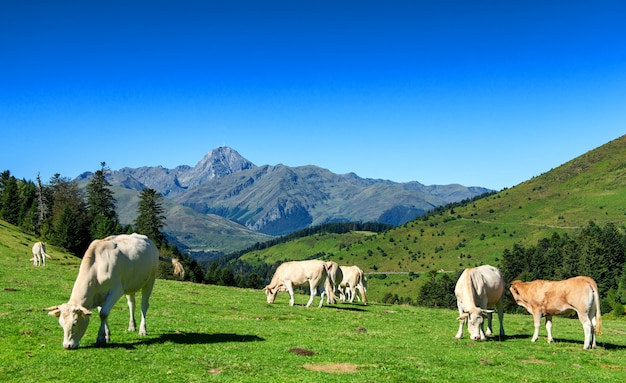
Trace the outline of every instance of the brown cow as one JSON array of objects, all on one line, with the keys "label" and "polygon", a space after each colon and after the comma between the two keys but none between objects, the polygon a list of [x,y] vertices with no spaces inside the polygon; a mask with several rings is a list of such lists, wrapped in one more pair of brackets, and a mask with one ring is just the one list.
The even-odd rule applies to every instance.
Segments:
[{"label": "brown cow", "polygon": [[581,276],[561,281],[536,280],[531,282],[522,282],[518,280],[512,282],[510,290],[517,304],[525,308],[534,316],[534,331],[532,342],[537,341],[542,316],[546,316],[546,328],[548,335],[548,342],[554,342],[551,331],[553,315],[569,315],[575,311],[583,327],[585,336],[583,349],[596,348],[596,334],[601,335],[601,323],[600,300],[596,283],[592,278]]}]

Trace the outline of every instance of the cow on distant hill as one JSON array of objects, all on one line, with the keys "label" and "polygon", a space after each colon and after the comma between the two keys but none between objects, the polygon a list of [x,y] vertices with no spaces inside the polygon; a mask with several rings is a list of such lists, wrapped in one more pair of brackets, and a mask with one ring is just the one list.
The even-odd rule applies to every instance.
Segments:
[{"label": "cow on distant hill", "polygon": [[[458,280],[455,289],[455,294],[457,298],[457,304],[459,315],[458,319],[460,323],[456,338],[461,338],[463,334],[463,326],[466,322],[471,339],[478,340],[485,340],[487,336],[492,336],[492,315],[493,311],[487,308],[497,306],[500,325],[500,337],[504,337],[503,316],[503,304],[502,300],[504,289],[504,283],[500,272],[497,268],[487,265],[465,269]],[[487,317],[488,323],[486,335],[483,329],[485,316]]]},{"label": "cow on distant hill", "polygon": [[294,295],[293,286],[296,286],[308,284],[310,288],[310,298],[305,307],[310,307],[315,297],[319,292],[321,299],[318,307],[321,307],[323,303],[323,295],[328,293],[328,272],[326,263],[319,260],[306,260],[304,261],[290,261],[281,264],[276,270],[269,285],[265,286],[265,291],[267,298],[269,304],[273,303],[279,291],[287,291],[290,296],[289,306],[294,306]]},{"label": "cow on distant hill", "polygon": [[33,245],[32,250],[33,257],[31,260],[33,261],[33,265],[36,266],[45,266],[45,257],[50,258],[50,257],[46,252],[45,244],[42,242],[37,242]]},{"label": "cow on distant hill", "polygon": [[548,342],[554,342],[551,331],[553,315],[566,315],[576,312],[584,330],[584,349],[596,348],[596,334],[601,335],[601,321],[600,300],[596,283],[592,278],[581,276],[561,281],[554,281],[536,280],[531,282],[513,281],[510,290],[517,304],[527,309],[529,313],[533,315],[535,327],[532,342],[538,339],[541,317],[546,316],[546,328],[548,335]]},{"label": "cow on distant hill", "polygon": [[135,300],[135,292],[142,290],[141,312],[142,316],[138,335],[146,335],[146,316],[149,305],[149,300],[155,281],[159,260],[173,263],[175,273],[184,277],[184,270],[178,260],[160,257],[156,245],[144,235],[132,234],[111,236],[101,240],[94,240],[90,245],[81,262],[78,275],[68,302],[58,306],[54,306],[44,309],[57,318],[64,331],[63,348],[76,349],[88,326],[92,308],[100,307],[99,315],[101,320],[96,345],[101,346],[110,341],[110,333],[108,323],[108,316],[112,308],[122,295],[126,295],[130,313],[130,318],[128,331],[136,331],[136,323],[134,318]]}]

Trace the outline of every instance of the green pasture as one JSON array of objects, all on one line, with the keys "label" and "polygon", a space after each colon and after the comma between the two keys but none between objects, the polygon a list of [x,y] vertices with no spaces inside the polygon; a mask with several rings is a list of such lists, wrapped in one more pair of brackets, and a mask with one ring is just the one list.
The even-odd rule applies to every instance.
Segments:
[{"label": "green pasture", "polygon": [[[149,335],[141,338],[135,333],[127,333],[128,309],[122,298],[110,314],[112,341],[106,348],[94,348],[100,319],[93,319],[79,349],[69,351],[62,348],[62,331],[56,320],[41,309],[68,300],[79,261],[52,248],[49,252],[55,258],[45,267],[35,268],[30,261],[29,247],[34,239],[13,232],[3,233],[0,237],[0,375],[3,381],[20,382],[70,381],[177,382],[409,382],[424,381],[539,382],[574,381],[613,382],[626,380],[626,322],[605,320],[597,350],[582,350],[583,333],[580,323],[575,319],[555,318],[553,330],[557,343],[547,344],[544,328],[536,345],[530,342],[533,329],[531,316],[525,315],[505,315],[507,338],[478,342],[454,338],[457,329],[456,312],[407,306],[344,304],[305,308],[306,296],[296,295],[296,306],[289,307],[287,293],[280,293],[275,303],[268,306],[263,291],[158,280],[152,298],[147,322]],[[499,325],[496,319],[494,326],[496,334]]]}]

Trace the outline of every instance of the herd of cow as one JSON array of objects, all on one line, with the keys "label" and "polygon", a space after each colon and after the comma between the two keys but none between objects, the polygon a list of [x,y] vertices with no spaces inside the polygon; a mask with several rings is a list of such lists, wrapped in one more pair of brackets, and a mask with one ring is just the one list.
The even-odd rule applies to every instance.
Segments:
[{"label": "herd of cow", "polygon": [[[57,318],[64,332],[63,347],[67,349],[76,349],[87,328],[92,309],[99,308],[100,324],[96,345],[104,345],[111,340],[107,319],[112,307],[122,296],[126,295],[130,313],[128,332],[137,330],[134,315],[136,291],[142,291],[140,335],[146,335],[146,315],[157,272],[159,261],[171,262],[175,275],[184,275],[184,270],[178,260],[161,257],[154,243],[144,235],[132,234],[112,236],[92,242],[84,255],[68,303],[43,309]],[[600,301],[596,282],[591,278],[581,276],[558,282],[540,280],[529,282],[514,281],[509,288],[517,304],[527,309],[533,316],[535,329],[532,341],[537,341],[541,318],[545,316],[549,343],[553,341],[551,330],[553,315],[566,315],[576,312],[584,330],[584,349],[596,348],[596,334],[600,335],[601,325]],[[326,295],[327,303],[335,303],[338,292],[340,301],[354,301],[358,289],[363,303],[367,305],[366,290],[366,279],[361,269],[356,266],[340,266],[336,263],[317,260],[284,262],[277,268],[269,285],[265,287],[267,303],[273,303],[279,291],[287,291],[290,296],[289,305],[294,306],[294,286],[309,285],[310,295],[307,307],[311,305],[316,295],[320,295],[320,308]],[[457,282],[455,289],[459,314],[459,328],[455,338],[462,338],[465,325],[472,340],[483,340],[492,335],[492,307],[497,307],[500,325],[500,337],[504,337],[503,314],[504,281],[499,270],[493,266],[486,265],[464,270]],[[32,249],[45,260],[45,247],[39,241]],[[484,318],[487,318],[487,332],[484,331]]]}]

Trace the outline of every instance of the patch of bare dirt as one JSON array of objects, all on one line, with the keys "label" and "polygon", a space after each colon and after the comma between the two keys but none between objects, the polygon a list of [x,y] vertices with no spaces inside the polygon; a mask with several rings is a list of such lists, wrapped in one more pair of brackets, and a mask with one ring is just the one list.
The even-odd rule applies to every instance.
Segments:
[{"label": "patch of bare dirt", "polygon": [[546,364],[552,364],[552,363],[545,361],[537,359],[533,356],[532,356],[527,360],[520,360],[520,362],[525,363]]},{"label": "patch of bare dirt", "polygon": [[626,370],[626,366],[613,365],[601,364],[601,367],[605,369],[614,370]]},{"label": "patch of bare dirt", "polygon": [[304,367],[305,368],[312,371],[318,371],[332,373],[336,374],[343,373],[353,373],[357,372],[358,365],[350,363],[327,363],[325,364],[305,364]]},{"label": "patch of bare dirt", "polygon": [[291,348],[289,351],[298,355],[310,356],[315,354],[313,351],[301,348]]}]

